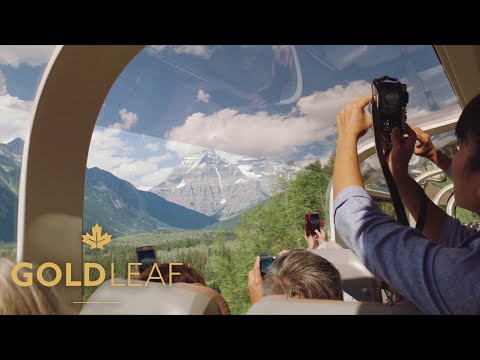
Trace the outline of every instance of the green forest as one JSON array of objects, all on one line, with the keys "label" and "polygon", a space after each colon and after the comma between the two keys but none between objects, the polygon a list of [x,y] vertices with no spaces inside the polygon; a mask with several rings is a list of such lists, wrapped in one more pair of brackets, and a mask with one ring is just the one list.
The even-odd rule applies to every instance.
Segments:
[{"label": "green forest", "polygon": [[[333,170],[334,154],[325,166],[316,161],[297,173],[294,179],[289,180],[284,177],[279,177],[275,195],[244,212],[242,217],[237,221],[231,222],[228,227],[212,227],[208,229],[192,231],[182,231],[166,230],[161,232],[132,235],[114,238],[102,251],[84,246],[84,262],[96,262],[109,270],[111,262],[115,263],[116,277],[127,277],[127,262],[136,262],[135,247],[143,245],[155,245],[158,262],[179,262],[188,263],[205,277],[208,286],[222,294],[228,303],[233,314],[245,314],[251,306],[247,285],[248,273],[254,262],[255,256],[262,252],[274,255],[284,249],[305,248],[304,233],[304,214],[310,212],[319,212],[325,224],[325,229],[328,234],[330,227],[326,202],[327,191]],[[0,244],[0,256],[14,259],[16,250],[14,244]],[[459,208],[457,215],[462,222],[479,219],[478,215]],[[394,216],[393,206],[388,203],[379,203],[380,208],[387,214]],[[95,288],[87,286],[84,290],[84,300],[88,299]],[[446,186],[436,182],[434,186]],[[447,179],[445,183],[451,182]]]},{"label": "green forest", "polygon": [[[127,276],[127,262],[136,262],[135,247],[150,244],[156,246],[158,262],[179,262],[188,263],[204,276],[208,286],[222,294],[228,303],[233,314],[245,314],[251,306],[247,286],[248,272],[252,267],[256,255],[262,252],[276,254],[284,249],[305,248],[304,233],[304,217],[306,212],[320,212],[326,224],[327,232],[329,227],[326,208],[326,195],[333,168],[333,156],[332,161],[324,167],[317,161],[297,174],[294,180],[279,179],[277,194],[245,212],[238,223],[230,229],[218,229],[194,231],[167,231],[151,234],[130,235],[116,238],[106,246],[104,251],[90,250],[88,246],[84,247],[85,262],[96,262],[108,269],[111,262],[115,262],[116,276]],[[95,288],[85,287],[84,299],[88,299]]]}]

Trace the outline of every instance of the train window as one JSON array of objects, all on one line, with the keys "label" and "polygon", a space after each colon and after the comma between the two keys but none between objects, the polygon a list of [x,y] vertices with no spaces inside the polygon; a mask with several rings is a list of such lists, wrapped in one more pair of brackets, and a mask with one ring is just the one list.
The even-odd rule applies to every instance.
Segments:
[{"label": "train window", "polygon": [[[367,189],[376,190],[383,192],[388,192],[388,188],[386,184],[376,153],[364,161],[361,165],[362,172]],[[455,153],[458,149],[458,144],[453,130],[445,133],[431,137],[434,146],[448,156],[452,158]],[[444,187],[452,183],[452,180],[446,177],[442,174],[436,174],[420,182],[425,188],[428,196],[433,199],[437,192]],[[414,155],[409,164],[409,171],[412,178],[416,178],[427,172],[437,169],[436,165],[424,158]]]},{"label": "train window", "polygon": [[0,257],[8,257],[13,260],[16,255],[16,235],[19,181],[24,141],[26,137],[28,123],[31,119],[33,102],[46,66],[56,46],[32,45],[0,45]]},{"label": "train window", "polygon": [[[409,120],[423,125],[459,113],[458,103],[431,46],[316,46],[268,45],[256,46],[154,45],[147,47],[132,60],[113,86],[99,115],[90,146],[86,175],[84,210],[84,232],[92,232],[91,228],[97,224],[114,237],[102,251],[84,246],[85,261],[103,264],[105,269],[114,260],[118,276],[126,275],[127,263],[136,260],[135,248],[141,245],[154,245],[158,262],[174,261],[185,262],[202,274],[208,285],[220,292],[228,301],[234,313],[245,313],[249,306],[246,275],[255,255],[261,252],[278,253],[281,249],[304,247],[304,217],[306,212],[319,212],[329,233],[327,191],[332,172],[336,137],[335,117],[338,111],[355,97],[370,92],[371,79],[387,74],[410,84]],[[0,156],[1,226],[0,241],[12,243],[15,239],[15,223],[21,143],[16,137],[24,138],[34,96],[53,47],[18,47],[0,47]],[[84,299],[88,298],[94,288],[86,288]]]},{"label": "train window", "polygon": [[[431,46],[245,46],[153,45],[145,48],[127,67],[112,88],[99,116],[89,152],[86,186],[84,226],[86,230],[98,222],[115,238],[103,255],[85,248],[85,256],[95,262],[114,257],[120,264],[135,260],[135,246],[154,243],[158,261],[186,261],[203,274],[208,284],[223,294],[231,304],[232,312],[243,313],[249,306],[245,284],[236,283],[247,278],[245,271],[257,252],[277,252],[285,248],[303,247],[303,226],[305,212],[319,212],[329,228],[326,193],[332,170],[336,137],[335,114],[356,96],[370,93],[370,80],[385,74],[399,78],[408,84],[410,93],[409,118],[412,123],[434,122],[459,113],[459,104]],[[365,173],[369,184],[376,184],[380,177]],[[93,289],[85,289],[86,299]]]}]

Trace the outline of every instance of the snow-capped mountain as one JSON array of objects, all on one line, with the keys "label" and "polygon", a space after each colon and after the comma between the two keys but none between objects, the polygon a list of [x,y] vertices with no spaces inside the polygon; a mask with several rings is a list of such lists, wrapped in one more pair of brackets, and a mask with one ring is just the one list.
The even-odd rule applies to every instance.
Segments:
[{"label": "snow-capped mountain", "polygon": [[204,150],[204,151],[185,157],[181,162],[164,181],[150,190],[168,200],[209,216],[215,215],[219,220],[224,220],[232,217],[258,202],[267,199],[272,193],[278,177],[282,174],[287,176],[296,170],[290,167],[262,159],[250,158],[214,150]]}]

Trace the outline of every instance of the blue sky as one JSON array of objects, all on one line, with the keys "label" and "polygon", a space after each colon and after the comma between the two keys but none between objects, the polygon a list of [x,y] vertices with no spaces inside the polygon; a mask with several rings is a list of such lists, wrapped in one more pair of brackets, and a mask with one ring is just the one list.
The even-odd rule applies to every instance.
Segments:
[{"label": "blue sky", "polygon": [[[273,161],[284,162],[293,160],[302,166],[316,159],[325,161],[334,148],[336,138],[335,115],[343,106],[357,96],[370,93],[370,82],[374,78],[386,75],[397,77],[408,84],[411,99],[408,110],[409,122],[423,123],[456,113],[460,110],[452,90],[431,46],[308,46],[272,45],[252,46],[154,45],[146,48],[132,61],[117,80],[107,98],[98,119],[89,154],[88,167],[97,166],[131,182],[140,189],[149,189],[162,181],[183,157],[207,147],[242,155],[267,158]],[[18,136],[25,138],[26,124],[30,121],[32,104],[39,82],[55,46],[8,46],[0,46],[0,142],[7,142]]]}]

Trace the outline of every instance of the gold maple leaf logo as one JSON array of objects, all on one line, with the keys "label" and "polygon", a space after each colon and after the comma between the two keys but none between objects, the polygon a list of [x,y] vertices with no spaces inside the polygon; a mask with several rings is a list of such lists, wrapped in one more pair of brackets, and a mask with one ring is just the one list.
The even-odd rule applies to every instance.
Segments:
[{"label": "gold maple leaf logo", "polygon": [[107,233],[102,234],[102,227],[97,224],[94,226],[92,226],[92,235],[90,235],[87,231],[86,235],[82,235],[82,242],[86,243],[87,244],[93,249],[98,248],[103,250],[104,246],[112,241],[111,239],[112,235],[110,235]]}]

